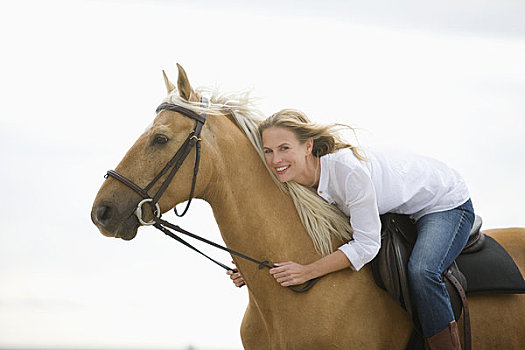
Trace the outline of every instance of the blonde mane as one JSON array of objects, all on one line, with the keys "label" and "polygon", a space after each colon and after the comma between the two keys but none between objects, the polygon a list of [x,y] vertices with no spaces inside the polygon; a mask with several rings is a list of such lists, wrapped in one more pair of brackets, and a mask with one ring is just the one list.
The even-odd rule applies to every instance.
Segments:
[{"label": "blonde mane", "polygon": [[258,125],[266,117],[253,105],[253,100],[249,96],[249,92],[239,93],[221,94],[216,90],[201,88],[196,90],[198,95],[209,97],[209,106],[204,106],[199,102],[191,102],[181,98],[175,89],[166,97],[165,102],[173,103],[189,109],[197,113],[205,113],[209,115],[225,115],[232,119],[248,138],[257,151],[273,180],[280,189],[291,197],[293,201],[303,225],[311,238],[317,251],[323,255],[333,252],[334,239],[341,242],[348,242],[352,236],[352,231],[348,218],[336,207],[327,203],[323,199],[310,189],[294,182],[280,183],[266,163],[262,146],[262,141],[259,134]]}]

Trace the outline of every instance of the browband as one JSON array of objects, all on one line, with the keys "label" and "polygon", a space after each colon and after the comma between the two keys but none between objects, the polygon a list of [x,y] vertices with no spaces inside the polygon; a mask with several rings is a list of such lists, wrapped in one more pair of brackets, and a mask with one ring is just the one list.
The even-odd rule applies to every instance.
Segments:
[{"label": "browband", "polygon": [[[163,103],[156,108],[156,113],[158,113],[163,110],[169,110],[174,111],[180,113],[197,121],[203,124],[205,123],[206,119],[205,115],[200,115],[186,108],[170,103]],[[202,98],[203,102],[207,102],[206,98]]]}]

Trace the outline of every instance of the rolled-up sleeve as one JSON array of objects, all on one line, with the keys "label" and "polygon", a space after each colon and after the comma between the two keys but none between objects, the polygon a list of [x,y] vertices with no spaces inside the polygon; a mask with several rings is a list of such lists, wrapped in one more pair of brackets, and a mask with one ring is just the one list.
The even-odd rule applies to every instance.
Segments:
[{"label": "rolled-up sleeve", "polygon": [[345,202],[350,214],[350,223],[353,229],[353,240],[337,248],[343,252],[352,264],[353,269],[356,271],[360,270],[364,265],[372,260],[377,254],[381,246],[380,234],[381,226],[375,191],[372,182],[370,175],[363,169],[353,169],[351,173],[347,174],[344,180],[340,177],[342,183],[337,184],[344,187]]}]

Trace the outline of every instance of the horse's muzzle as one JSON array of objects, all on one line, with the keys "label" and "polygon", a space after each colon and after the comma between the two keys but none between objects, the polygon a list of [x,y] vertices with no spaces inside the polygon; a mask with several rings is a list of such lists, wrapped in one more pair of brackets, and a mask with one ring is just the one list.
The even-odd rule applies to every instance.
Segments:
[{"label": "horse's muzzle", "polygon": [[133,212],[129,215],[122,215],[121,212],[113,203],[105,201],[95,202],[91,212],[91,220],[97,227],[101,233],[105,236],[119,238],[126,240],[131,240],[136,236],[137,230],[140,225]]}]

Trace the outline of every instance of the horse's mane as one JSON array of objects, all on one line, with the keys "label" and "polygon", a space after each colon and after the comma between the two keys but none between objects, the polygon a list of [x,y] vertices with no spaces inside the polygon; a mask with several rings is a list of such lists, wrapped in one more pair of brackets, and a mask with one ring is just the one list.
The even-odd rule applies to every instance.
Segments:
[{"label": "horse's mane", "polygon": [[266,163],[263,151],[262,142],[258,128],[259,123],[264,119],[264,115],[254,105],[254,100],[249,96],[249,92],[222,94],[215,90],[199,88],[197,94],[207,96],[210,102],[207,107],[198,102],[191,102],[181,98],[176,90],[171,92],[164,101],[176,104],[189,109],[197,113],[205,113],[209,115],[226,115],[243,131],[257,151],[273,180],[280,189],[291,197],[303,224],[314,244],[315,249],[324,256],[333,252],[333,238],[345,242],[351,239],[352,231],[348,218],[336,207],[327,203],[323,199],[310,189],[292,181],[285,183],[279,182]]}]

